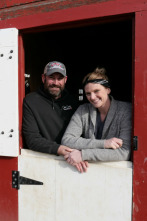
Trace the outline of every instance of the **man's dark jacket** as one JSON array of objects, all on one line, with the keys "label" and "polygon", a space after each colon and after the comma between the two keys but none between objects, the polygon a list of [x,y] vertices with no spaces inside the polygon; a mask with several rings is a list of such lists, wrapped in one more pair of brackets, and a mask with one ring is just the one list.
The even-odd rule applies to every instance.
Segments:
[{"label": "man's dark jacket", "polygon": [[22,127],[25,146],[26,148],[40,152],[52,154],[56,154],[61,142],[61,139],[67,126],[69,122],[71,117],[78,106],[77,102],[65,89],[63,92],[61,98],[56,100],[49,96],[49,94],[45,93],[42,86],[37,92],[33,92],[29,94],[24,98],[23,107],[23,127]]}]

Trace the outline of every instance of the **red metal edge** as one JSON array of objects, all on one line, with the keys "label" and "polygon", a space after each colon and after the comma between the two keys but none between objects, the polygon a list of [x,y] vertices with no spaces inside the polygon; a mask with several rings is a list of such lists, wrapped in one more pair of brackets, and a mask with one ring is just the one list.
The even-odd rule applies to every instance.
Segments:
[{"label": "red metal edge", "polygon": [[24,55],[24,51],[22,35],[19,32],[18,41],[18,96],[19,106],[18,104],[19,110],[19,149],[20,151],[23,146],[22,129],[22,123],[23,107],[23,99],[25,95],[25,78],[24,74],[25,72]]}]

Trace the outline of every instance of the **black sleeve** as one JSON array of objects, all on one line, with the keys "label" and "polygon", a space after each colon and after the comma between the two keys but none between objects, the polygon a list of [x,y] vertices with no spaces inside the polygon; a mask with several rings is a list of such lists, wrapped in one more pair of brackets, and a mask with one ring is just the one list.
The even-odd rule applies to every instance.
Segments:
[{"label": "black sleeve", "polygon": [[25,99],[24,98],[23,107],[23,121],[22,128],[24,141],[26,145],[27,148],[32,150],[44,153],[55,154],[57,154],[57,151],[60,145],[55,142],[51,140],[49,140],[42,136],[39,130],[34,114],[33,114],[31,109],[27,103]]}]

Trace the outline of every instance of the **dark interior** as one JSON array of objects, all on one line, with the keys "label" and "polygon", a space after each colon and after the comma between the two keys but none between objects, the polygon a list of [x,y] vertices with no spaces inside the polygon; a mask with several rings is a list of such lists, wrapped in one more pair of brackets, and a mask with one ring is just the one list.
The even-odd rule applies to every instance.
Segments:
[{"label": "dark interior", "polygon": [[105,23],[101,24],[85,25],[78,27],[73,27],[55,30],[49,30],[40,32],[26,33],[23,35],[24,39],[25,59],[25,73],[30,75],[29,81],[30,85],[30,91],[36,90],[39,86],[41,82],[41,75],[43,72],[44,66],[50,61],[55,60],[63,62],[66,66],[67,70],[68,79],[66,87],[69,91],[73,93],[78,97],[78,92],[82,87],[81,83],[84,76],[95,69],[99,65],[103,66],[107,69],[107,74],[110,80],[111,86],[111,93],[114,98],[119,100],[130,101],[132,100],[132,22],[130,18],[128,20]]}]

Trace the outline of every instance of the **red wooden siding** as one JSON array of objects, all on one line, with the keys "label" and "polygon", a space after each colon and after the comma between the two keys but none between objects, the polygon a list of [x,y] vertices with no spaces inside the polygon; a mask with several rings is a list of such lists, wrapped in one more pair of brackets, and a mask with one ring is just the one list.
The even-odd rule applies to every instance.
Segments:
[{"label": "red wooden siding", "polygon": [[134,100],[134,135],[138,136],[138,151],[134,151],[134,157],[133,162],[134,166],[133,187],[133,221],[138,221],[142,220],[143,221],[147,220],[147,211],[146,207],[147,203],[147,46],[146,42],[147,36],[147,11],[142,12],[136,12],[135,29],[135,77]]},{"label": "red wooden siding", "polygon": [[26,4],[39,1],[41,0],[1,0],[0,3],[0,8],[6,8],[14,6],[18,6],[24,4]]},{"label": "red wooden siding", "polygon": [[17,170],[18,167],[17,162],[17,158],[0,157],[0,220],[3,221],[17,221],[18,219],[18,190],[12,188],[12,170]]},{"label": "red wooden siding", "polygon": [[[54,1],[56,2],[50,1],[36,1],[30,4],[21,5],[13,7],[7,7],[1,10],[0,11],[0,19],[2,20],[6,20],[6,21],[12,18],[22,17],[27,16],[34,15],[34,16],[51,12],[59,10],[60,15],[61,17],[60,21],[64,15],[65,13],[61,10],[69,9],[69,11],[68,16],[72,18],[77,17],[76,15],[78,15],[80,10],[80,16],[84,17],[82,16],[87,13],[87,17],[93,13],[94,13],[92,17],[97,17],[104,16],[113,15],[117,14],[130,13],[147,9],[147,5],[143,0],[137,1],[139,0],[127,0],[129,1],[123,0],[115,0],[117,1],[109,0],[76,0],[74,1]],[[23,18],[24,22],[27,21],[27,17]],[[36,20],[40,23],[39,19],[40,17]],[[74,7],[75,9],[76,10],[71,11]],[[48,18],[52,17],[52,13]],[[8,23],[10,23],[9,20]]]}]

